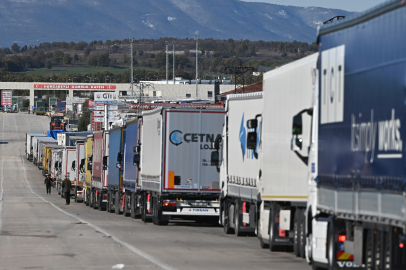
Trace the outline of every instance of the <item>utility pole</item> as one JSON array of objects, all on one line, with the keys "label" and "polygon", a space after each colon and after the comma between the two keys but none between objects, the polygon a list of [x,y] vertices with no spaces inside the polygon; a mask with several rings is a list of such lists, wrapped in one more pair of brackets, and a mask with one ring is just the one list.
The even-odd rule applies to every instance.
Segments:
[{"label": "utility pole", "polygon": [[169,66],[168,50],[168,44],[166,44],[166,84],[168,84],[168,80]]},{"label": "utility pole", "polygon": [[173,84],[175,84],[175,46],[173,43]]},{"label": "utility pole", "polygon": [[199,38],[198,31],[196,31],[195,39],[196,41],[196,98],[198,98],[198,40]]},{"label": "utility pole", "polygon": [[134,96],[133,81],[134,81],[133,76],[133,40],[134,40],[132,37],[131,42],[131,96]]}]

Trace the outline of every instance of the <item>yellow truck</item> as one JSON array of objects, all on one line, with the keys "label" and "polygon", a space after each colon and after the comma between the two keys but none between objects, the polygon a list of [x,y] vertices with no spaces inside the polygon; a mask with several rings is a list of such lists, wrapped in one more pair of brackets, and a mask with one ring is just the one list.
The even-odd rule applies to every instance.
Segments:
[{"label": "yellow truck", "polygon": [[84,191],[83,199],[86,205],[89,205],[90,194],[91,190],[92,170],[93,146],[93,135],[88,135],[88,136],[85,141],[85,145],[86,157],[84,166],[81,166],[81,170],[85,173],[85,181],[83,189]]},{"label": "yellow truck", "polygon": [[42,171],[42,173],[45,177],[46,173],[47,175],[49,170],[50,150],[58,148],[62,148],[63,147],[56,144],[43,144],[42,147],[43,147],[41,157],[40,164],[41,164],[40,168]]}]

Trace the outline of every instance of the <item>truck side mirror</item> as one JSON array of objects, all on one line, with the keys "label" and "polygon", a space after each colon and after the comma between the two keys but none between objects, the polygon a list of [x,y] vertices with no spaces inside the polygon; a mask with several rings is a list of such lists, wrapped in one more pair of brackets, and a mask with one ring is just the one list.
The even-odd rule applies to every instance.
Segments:
[{"label": "truck side mirror", "polygon": [[133,151],[136,153],[140,153],[141,147],[139,144],[138,146],[134,146]]},{"label": "truck side mirror", "polygon": [[120,163],[122,162],[122,154],[120,151],[117,155],[117,162]]},{"label": "truck side mirror", "polygon": [[92,164],[90,161],[87,165],[87,170],[92,171]]},{"label": "truck side mirror", "polygon": [[216,141],[212,142],[212,149],[214,149],[219,150],[220,148],[220,140],[214,140]]},{"label": "truck side mirror", "polygon": [[102,162],[103,166],[106,167],[108,166],[108,156],[104,156]]},{"label": "truck side mirror", "polygon": [[251,120],[247,120],[247,128],[250,129],[256,129],[258,125],[258,120],[256,119],[249,119]]},{"label": "truck side mirror", "polygon": [[247,149],[254,150],[256,149],[257,143],[257,134],[254,130],[253,132],[248,132],[247,141]]},{"label": "truck side mirror", "polygon": [[136,154],[134,154],[133,160],[133,164],[138,167],[139,167],[140,163],[140,156],[137,152]]},{"label": "truck side mirror", "polygon": [[71,170],[74,171],[76,170],[76,161],[72,161]]},{"label": "truck side mirror", "polygon": [[85,159],[81,159],[80,167],[80,171],[83,172],[84,171]]},{"label": "truck side mirror", "polygon": [[211,152],[211,165],[214,166],[218,166],[219,160],[219,153],[218,151],[215,151]]},{"label": "truck side mirror", "polygon": [[295,115],[293,118],[292,135],[302,135],[302,125],[303,127],[302,120],[302,113]]},{"label": "truck side mirror", "polygon": [[92,162],[92,156],[90,157],[88,157],[87,160],[88,162]]}]

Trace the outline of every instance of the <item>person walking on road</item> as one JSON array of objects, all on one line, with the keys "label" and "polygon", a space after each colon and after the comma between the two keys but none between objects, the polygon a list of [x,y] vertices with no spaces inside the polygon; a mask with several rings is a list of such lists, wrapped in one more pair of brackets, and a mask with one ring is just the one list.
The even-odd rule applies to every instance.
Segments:
[{"label": "person walking on road", "polygon": [[52,179],[51,178],[49,174],[47,174],[47,178],[46,176],[44,183],[46,186],[46,188],[47,194],[51,194]]},{"label": "person walking on road", "polygon": [[66,200],[66,204],[64,205],[69,205],[70,203],[70,197],[71,183],[70,179],[66,176],[62,183],[62,189],[63,189],[62,191],[64,194]]}]

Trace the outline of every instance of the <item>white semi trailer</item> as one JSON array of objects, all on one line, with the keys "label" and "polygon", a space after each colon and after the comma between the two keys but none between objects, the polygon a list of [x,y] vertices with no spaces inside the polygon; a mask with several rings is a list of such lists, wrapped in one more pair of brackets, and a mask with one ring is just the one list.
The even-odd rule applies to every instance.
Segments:
[{"label": "white semi trailer", "polygon": [[[291,151],[292,128],[292,119],[291,115],[297,113],[298,108],[310,106],[312,99],[311,94],[314,88],[318,54],[314,54],[264,74],[263,95],[263,111],[260,118],[247,119],[247,128],[252,128],[247,136],[247,148],[257,151],[260,161],[260,166],[258,173],[257,224],[257,234],[262,247],[269,246],[271,252],[280,249],[293,249],[296,256],[305,257],[305,220],[304,216],[307,200],[307,159],[310,134],[302,138],[301,145],[295,151]],[[304,134],[309,134],[311,119],[310,115],[305,115],[303,121]]]},{"label": "white semi trailer", "polygon": [[141,146],[134,150],[134,163],[139,167],[140,173],[141,217],[144,221],[151,218],[156,225],[167,225],[169,220],[177,217],[211,221],[218,223],[219,211],[219,204],[218,200],[220,192],[219,179],[219,173],[216,167],[211,165],[211,143],[221,137],[225,112],[223,108],[161,108],[143,113],[142,125]]},{"label": "white semi trailer", "polygon": [[258,192],[257,178],[259,169],[259,162],[258,151],[260,147],[260,139],[257,140],[257,146],[255,150],[248,149],[246,143],[248,134],[253,129],[249,129],[246,125],[248,119],[257,119],[260,127],[261,125],[261,116],[263,108],[262,92],[255,93],[228,95],[226,105],[225,125],[223,129],[222,140],[215,144],[218,150],[212,152],[212,161],[219,167],[221,191],[220,198],[220,222],[223,227],[226,234],[234,232],[238,236],[249,233],[255,233],[256,225],[256,215]]}]

